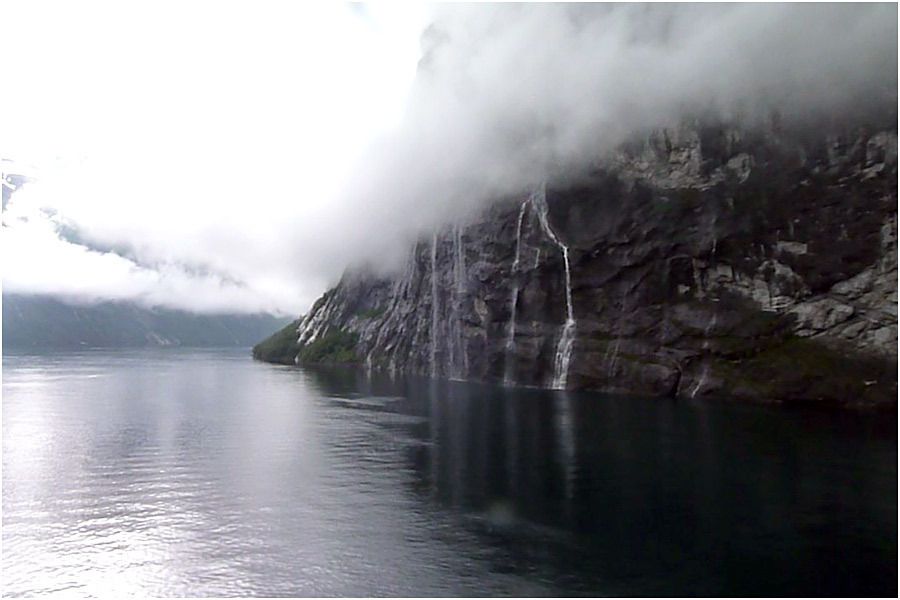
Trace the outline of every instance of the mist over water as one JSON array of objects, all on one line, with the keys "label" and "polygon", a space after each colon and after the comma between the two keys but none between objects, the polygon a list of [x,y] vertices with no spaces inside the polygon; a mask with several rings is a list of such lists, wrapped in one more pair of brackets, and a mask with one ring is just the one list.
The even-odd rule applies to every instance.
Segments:
[{"label": "mist over water", "polygon": [[394,380],[346,370],[305,370],[253,362],[241,351],[154,351],[3,356],[3,592],[10,597],[64,590],[79,595],[768,595],[895,595],[897,575],[897,423],[880,415],[607,397],[401,378]]}]

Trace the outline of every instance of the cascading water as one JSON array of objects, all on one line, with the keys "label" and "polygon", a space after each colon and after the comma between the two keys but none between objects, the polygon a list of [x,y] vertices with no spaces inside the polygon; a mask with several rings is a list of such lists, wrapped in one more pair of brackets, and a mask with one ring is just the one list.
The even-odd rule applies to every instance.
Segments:
[{"label": "cascading water", "polygon": [[506,366],[504,379],[504,383],[509,384],[513,383],[512,362],[514,358],[516,324],[517,302],[520,287],[518,273],[521,249],[521,232],[525,214],[529,203],[527,198],[521,205],[518,217],[516,233],[516,245],[514,259],[511,270],[513,282],[510,301],[510,318],[507,332],[506,349]]},{"label": "cascading water", "polygon": [[574,346],[576,323],[573,310],[571,276],[568,247],[560,241],[551,228],[548,219],[548,206],[546,200],[546,185],[542,183],[539,188],[532,193],[529,200],[535,208],[541,227],[550,239],[560,248],[563,255],[565,271],[567,318],[562,330],[558,344],[554,361],[554,374],[551,387],[555,389],[566,389],[569,366]]},{"label": "cascading water", "polygon": [[462,328],[461,309],[465,296],[466,268],[462,233],[463,225],[457,225],[455,229],[454,243],[455,255],[455,282],[454,297],[451,309],[452,310],[453,338],[450,344],[450,367],[449,371],[455,378],[462,378],[467,371],[467,358],[463,338]]},{"label": "cascading water", "polygon": [[[700,377],[690,395],[691,399],[695,398],[698,393],[705,385],[709,377],[709,360],[705,360],[701,372]],[[712,329],[716,326],[718,314],[714,313],[704,330],[704,337],[702,345],[703,355],[709,354],[710,345],[709,336]],[[717,237],[716,233],[717,217],[714,215],[711,221],[709,236],[711,240],[711,252],[712,260],[715,261],[717,249]],[[771,304],[771,289],[769,296]]]},{"label": "cascading water", "polygon": [[622,336],[623,323],[626,313],[626,295],[623,293],[620,304],[620,309],[618,319],[616,320],[614,332],[616,337],[613,345],[607,347],[607,351],[604,357],[604,361],[608,362],[607,383],[607,387],[611,387],[616,375],[616,368]]},{"label": "cascading water", "polygon": [[[705,361],[699,378],[693,390],[690,395],[691,399],[695,398],[697,394],[706,383],[709,376],[709,362]],[[710,348],[709,337],[710,332],[717,325],[717,313],[714,313],[711,319],[704,330],[704,340],[702,345],[703,353],[707,354]]]},{"label": "cascading water", "polygon": [[432,313],[430,337],[430,359],[431,377],[437,377],[437,344],[439,319],[438,302],[437,261],[437,236],[435,233],[432,238],[431,251],[431,289]]},{"label": "cascading water", "polygon": [[331,296],[322,304],[322,306],[312,310],[306,315],[297,330],[297,343],[303,345],[311,343],[317,339],[324,331],[328,327],[331,314],[334,308],[331,301]]}]

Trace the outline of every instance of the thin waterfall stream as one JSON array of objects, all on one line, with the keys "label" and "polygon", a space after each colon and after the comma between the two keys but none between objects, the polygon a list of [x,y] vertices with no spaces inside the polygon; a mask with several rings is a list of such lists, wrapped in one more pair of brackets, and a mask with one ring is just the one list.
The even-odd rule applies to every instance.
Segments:
[{"label": "thin waterfall stream", "polygon": [[454,242],[455,256],[455,287],[454,299],[452,305],[453,338],[450,345],[450,372],[454,377],[459,379],[463,378],[468,369],[468,364],[463,337],[463,330],[461,314],[461,308],[464,301],[466,290],[466,271],[463,236],[463,226],[459,223],[455,228]]},{"label": "thin waterfall stream", "polygon": [[534,205],[542,228],[546,234],[560,249],[563,255],[565,271],[567,317],[562,329],[554,360],[554,373],[551,387],[555,389],[566,389],[569,367],[574,347],[576,324],[573,310],[571,276],[569,258],[569,249],[556,235],[550,226],[548,218],[548,206],[546,200],[546,184],[542,184],[531,194],[529,201]]},{"label": "thin waterfall stream", "polygon": [[510,301],[510,316],[508,328],[506,345],[505,346],[507,354],[506,365],[506,370],[504,378],[504,383],[509,384],[513,383],[513,377],[511,360],[515,360],[514,359],[517,307],[517,302],[520,286],[518,274],[521,251],[521,232],[524,219],[529,203],[529,198],[521,203],[518,217],[516,233],[516,246],[513,264],[512,263],[511,274],[513,280],[513,284]]},{"label": "thin waterfall stream", "polygon": [[435,233],[432,238],[430,260],[431,258],[431,293],[432,297],[431,316],[430,347],[430,361],[431,377],[437,377],[437,342],[439,318],[438,303],[437,260],[437,236]]}]

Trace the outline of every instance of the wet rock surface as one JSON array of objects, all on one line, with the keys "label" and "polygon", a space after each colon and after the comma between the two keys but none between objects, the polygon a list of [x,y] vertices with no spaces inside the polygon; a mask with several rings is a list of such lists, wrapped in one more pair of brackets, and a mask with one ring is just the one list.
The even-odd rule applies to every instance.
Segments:
[{"label": "wet rock surface", "polygon": [[477,221],[447,228],[412,248],[404,271],[389,279],[349,271],[338,286],[326,293],[299,324],[300,346],[337,331],[357,334],[357,360],[369,368],[550,387],[567,318],[567,288],[562,243],[568,250],[575,327],[564,387],[689,398],[711,396],[767,401],[803,401],[863,406],[896,405],[897,371],[897,135],[895,126],[836,127],[786,131],[774,125],[750,131],[723,124],[713,126],[688,123],[673,130],[656,131],[603,158],[594,172],[573,184],[549,183],[546,189],[547,224],[560,243],[551,238],[528,191],[490,206]]}]

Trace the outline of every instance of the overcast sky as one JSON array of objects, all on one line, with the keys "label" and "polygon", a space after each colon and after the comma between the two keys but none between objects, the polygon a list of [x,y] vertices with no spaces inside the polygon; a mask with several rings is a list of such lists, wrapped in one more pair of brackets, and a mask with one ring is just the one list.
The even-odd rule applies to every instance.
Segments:
[{"label": "overcast sky", "polygon": [[[418,60],[423,8],[295,2],[26,2],[3,2],[0,42],[4,79],[0,101],[0,157],[16,162],[4,165],[5,172],[27,172],[37,179],[14,195],[3,221],[4,290],[58,292],[84,297],[132,298],[204,310],[225,309],[302,311],[334,277],[335,267],[318,269],[289,262],[293,245],[313,250],[315,237],[340,233],[323,231],[316,225],[364,144],[399,121]],[[65,241],[56,232],[60,221],[69,225],[95,248],[128,248],[128,257],[96,251]],[[57,212],[50,219],[41,208]]]},{"label": "overcast sky", "polygon": [[352,261],[394,265],[410,241],[434,226],[471,215],[489,198],[527,188],[542,178],[585,166],[635,130],[670,124],[687,111],[711,111],[725,115],[777,108],[789,114],[835,113],[870,103],[876,111],[897,104],[897,5],[468,6],[354,5],[296,2],[28,2],[3,2],[0,42],[4,79],[0,101],[0,154],[5,172],[29,174],[35,180],[16,191],[3,213],[3,290],[63,294],[84,299],[119,298],[206,311],[220,310],[302,312]]}]

